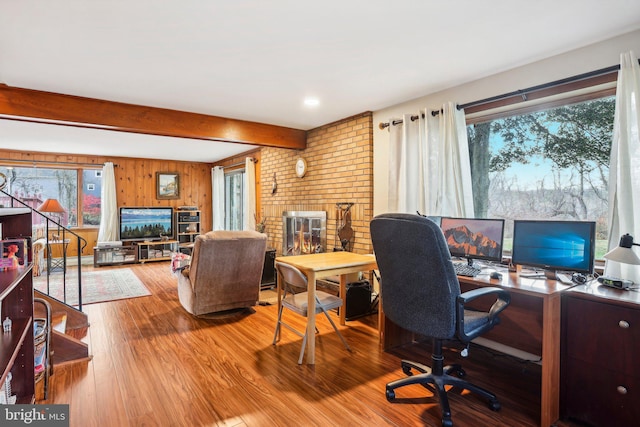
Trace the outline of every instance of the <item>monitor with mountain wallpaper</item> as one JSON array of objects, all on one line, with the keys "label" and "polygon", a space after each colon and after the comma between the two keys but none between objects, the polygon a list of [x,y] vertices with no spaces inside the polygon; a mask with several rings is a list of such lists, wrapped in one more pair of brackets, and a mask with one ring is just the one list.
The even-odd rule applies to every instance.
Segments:
[{"label": "monitor with mountain wallpaper", "polygon": [[463,257],[470,261],[477,259],[496,262],[502,262],[502,257],[504,226],[504,219],[456,218],[442,217],[440,223],[452,257]]}]

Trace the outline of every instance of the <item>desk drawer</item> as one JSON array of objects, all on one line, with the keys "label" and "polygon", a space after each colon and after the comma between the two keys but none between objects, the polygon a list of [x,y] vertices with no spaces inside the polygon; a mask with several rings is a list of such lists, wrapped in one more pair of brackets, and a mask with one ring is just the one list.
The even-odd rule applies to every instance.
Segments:
[{"label": "desk drawer", "polygon": [[636,310],[601,302],[569,297],[566,306],[566,356],[577,359],[610,369],[625,374],[640,377],[639,349],[640,337],[640,310]]},{"label": "desk drawer", "polygon": [[[566,370],[563,374],[563,385],[564,409],[563,413],[566,418],[572,418],[593,426],[628,426],[637,425],[640,415],[640,379],[606,369],[571,357],[562,367]],[[609,350],[603,349],[599,353],[605,363]]]}]

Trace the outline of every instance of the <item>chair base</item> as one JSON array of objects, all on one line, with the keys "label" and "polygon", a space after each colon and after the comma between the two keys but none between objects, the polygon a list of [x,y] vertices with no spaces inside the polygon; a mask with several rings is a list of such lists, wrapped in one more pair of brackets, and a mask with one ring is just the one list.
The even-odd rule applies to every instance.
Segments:
[{"label": "chair base", "polygon": [[[438,396],[440,406],[442,415],[442,427],[449,427],[453,426],[447,392],[444,386],[449,385],[461,389],[466,389],[486,399],[490,409],[496,411],[500,410],[501,406],[495,395],[487,390],[478,386],[472,384],[460,378],[465,376],[465,372],[459,364],[448,365],[442,368],[440,373],[423,364],[407,360],[403,360],[401,364],[403,372],[410,377],[397,380],[386,385],[386,397],[389,402],[393,402],[396,398],[395,389],[412,384],[419,384],[426,388]],[[416,375],[412,375],[412,368],[420,373]],[[439,359],[440,364],[443,359]],[[450,375],[455,373],[457,376]]]}]

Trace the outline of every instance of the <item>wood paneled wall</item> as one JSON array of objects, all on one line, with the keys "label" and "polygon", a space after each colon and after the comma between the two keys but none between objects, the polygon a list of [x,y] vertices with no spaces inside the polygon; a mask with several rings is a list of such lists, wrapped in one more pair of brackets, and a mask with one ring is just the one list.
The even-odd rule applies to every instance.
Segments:
[{"label": "wood paneled wall", "polygon": [[[69,167],[74,168],[74,164],[93,165],[100,167],[106,162],[113,162],[116,181],[117,200],[118,206],[170,206],[176,208],[180,206],[197,206],[201,213],[201,228],[203,232],[211,231],[211,163],[202,163],[134,158],[79,155],[16,151],[0,149],[0,163],[7,164],[12,161],[17,161],[16,165],[25,166],[36,164],[43,166]],[[180,198],[173,200],[156,200],[156,175],[157,171],[177,172],[180,176]],[[89,241],[84,254],[91,254],[97,238],[98,228],[73,229]],[[69,251],[70,256],[76,256],[77,252],[74,244]]]}]

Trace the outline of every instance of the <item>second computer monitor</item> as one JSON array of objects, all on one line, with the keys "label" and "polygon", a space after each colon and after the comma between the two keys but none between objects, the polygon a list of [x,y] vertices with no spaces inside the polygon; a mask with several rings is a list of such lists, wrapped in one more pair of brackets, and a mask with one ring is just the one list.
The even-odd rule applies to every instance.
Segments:
[{"label": "second computer monitor", "polygon": [[442,217],[440,224],[449,248],[451,255],[457,257],[464,257],[469,260],[476,259],[498,262],[502,261],[503,240],[504,228],[504,219],[456,218]]},{"label": "second computer monitor", "polygon": [[593,272],[595,245],[595,222],[583,221],[556,221],[534,220],[515,220],[514,225],[512,255],[512,263],[541,268],[552,271],[571,271],[589,274]]}]

